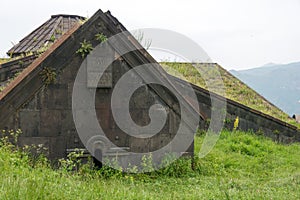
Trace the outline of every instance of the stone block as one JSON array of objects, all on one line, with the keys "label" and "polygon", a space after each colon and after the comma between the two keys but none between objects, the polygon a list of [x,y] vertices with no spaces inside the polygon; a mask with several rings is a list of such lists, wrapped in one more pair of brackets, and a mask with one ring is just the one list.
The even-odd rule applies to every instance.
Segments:
[{"label": "stone block", "polygon": [[40,113],[39,111],[27,110],[21,110],[19,113],[19,120],[20,126],[19,126],[22,131],[22,135],[25,136],[33,136],[31,137],[37,136],[39,135],[40,127]]},{"label": "stone block", "polygon": [[62,128],[61,110],[46,110],[44,109],[40,111],[40,129],[39,136],[55,137],[61,135],[62,133],[62,131],[61,126]]}]

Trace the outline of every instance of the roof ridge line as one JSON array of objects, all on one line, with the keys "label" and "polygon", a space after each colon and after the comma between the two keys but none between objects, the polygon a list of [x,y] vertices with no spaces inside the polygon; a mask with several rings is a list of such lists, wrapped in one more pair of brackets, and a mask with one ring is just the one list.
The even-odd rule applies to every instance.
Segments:
[{"label": "roof ridge line", "polygon": [[67,14],[54,14],[56,15],[51,15],[51,18],[62,17],[69,17],[76,18],[76,17],[84,19],[87,18],[79,15]]}]

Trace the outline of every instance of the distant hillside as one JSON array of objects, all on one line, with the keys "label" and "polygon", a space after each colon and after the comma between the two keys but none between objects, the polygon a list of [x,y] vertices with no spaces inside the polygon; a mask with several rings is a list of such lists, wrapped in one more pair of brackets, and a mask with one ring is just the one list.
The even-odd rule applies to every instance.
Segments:
[{"label": "distant hillside", "polygon": [[300,61],[295,63],[285,64],[274,64],[252,69],[239,71],[231,70],[230,72],[245,83],[262,95],[267,99],[277,106],[290,115],[296,114],[300,114]]},{"label": "distant hillside", "polygon": [[[281,110],[265,99],[238,79],[232,75],[226,70],[217,64],[200,64],[204,71],[208,71],[204,69],[214,67],[219,71],[223,79],[224,86],[226,87],[226,97],[230,99],[245,105],[249,107],[262,112],[276,118],[296,126],[300,128],[300,125],[298,124],[285,113]],[[190,82],[194,84],[207,89],[206,85],[199,72],[189,63],[178,63],[164,62],[160,63],[165,70],[170,74]],[[219,80],[214,80],[215,76],[211,71],[210,74],[204,74],[214,81],[218,81]]]}]

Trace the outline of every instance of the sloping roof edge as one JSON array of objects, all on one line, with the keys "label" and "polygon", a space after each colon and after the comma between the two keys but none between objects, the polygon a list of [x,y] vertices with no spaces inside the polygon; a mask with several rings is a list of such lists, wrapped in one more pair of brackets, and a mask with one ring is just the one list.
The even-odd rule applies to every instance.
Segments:
[{"label": "sloping roof edge", "polygon": [[55,50],[58,47],[68,38],[80,27],[80,25],[76,25],[66,33],[59,39],[45,52],[39,57],[35,60],[25,69],[21,72],[21,74],[14,79],[0,94],[0,102],[6,96],[19,84],[31,73]]},{"label": "sloping roof edge", "polygon": [[[200,91],[207,94],[208,95],[213,96],[213,97],[218,99],[223,100],[225,99],[227,103],[231,104],[237,107],[242,108],[248,111],[264,117],[279,124],[290,128],[295,130],[296,132],[297,128],[297,127],[283,121],[257,110],[251,108],[242,104],[227,98],[203,88],[196,85],[188,82],[193,88],[196,91]],[[185,83],[188,81],[183,80],[171,75],[169,75],[172,79],[179,83]]]},{"label": "sloping roof edge", "polygon": [[[87,33],[91,37],[95,37],[99,30],[95,27],[102,27],[105,28],[100,30],[109,37],[119,33],[127,29],[114,17],[108,12],[104,13],[99,9],[90,19],[79,28],[79,26],[77,26],[72,29],[59,40],[54,43],[48,50],[37,59],[13,81],[8,86],[0,95],[0,108],[3,114],[0,114],[0,122],[3,126],[10,115],[17,110],[29,100],[44,84],[40,77],[38,76],[40,71],[47,65],[52,64],[51,58],[60,57],[60,61],[56,62],[56,65],[62,64],[62,66],[57,66],[58,70],[61,68],[71,61],[70,54],[79,58],[79,55],[75,55],[76,50],[80,47],[80,43],[85,39],[86,35],[81,33]],[[127,39],[121,41],[121,45],[129,46],[127,45],[139,46],[138,50],[129,55],[121,57],[127,62],[129,66],[135,66],[138,64],[153,63],[157,63],[152,57],[136,40],[130,33]],[[165,91],[152,88],[155,93],[168,105],[173,108],[168,99],[164,95]],[[202,117],[201,114],[194,110],[194,108],[187,99],[187,108],[191,113],[191,115]],[[159,72],[156,72],[151,75],[159,78],[163,78]],[[72,52],[63,49],[67,47],[67,45],[71,45]],[[22,93],[21,91],[25,85],[27,89],[27,93]],[[33,86],[31,80],[35,80],[35,84]],[[96,39],[92,42],[95,46]],[[186,123],[190,125],[190,122]],[[70,36],[72,39],[69,40]],[[176,112],[176,107],[174,111]]]}]

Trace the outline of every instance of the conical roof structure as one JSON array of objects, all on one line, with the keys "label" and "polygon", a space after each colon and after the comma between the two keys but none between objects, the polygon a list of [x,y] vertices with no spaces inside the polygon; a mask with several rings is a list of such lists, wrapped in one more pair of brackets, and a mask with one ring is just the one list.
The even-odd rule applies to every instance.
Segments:
[{"label": "conical roof structure", "polygon": [[59,38],[65,33],[81,21],[86,18],[76,15],[70,15],[60,14],[58,15],[52,15],[50,19],[43,24],[28,35],[17,44],[10,49],[7,53],[10,57],[16,57],[21,55],[25,55],[42,52],[48,48],[53,42]]}]

